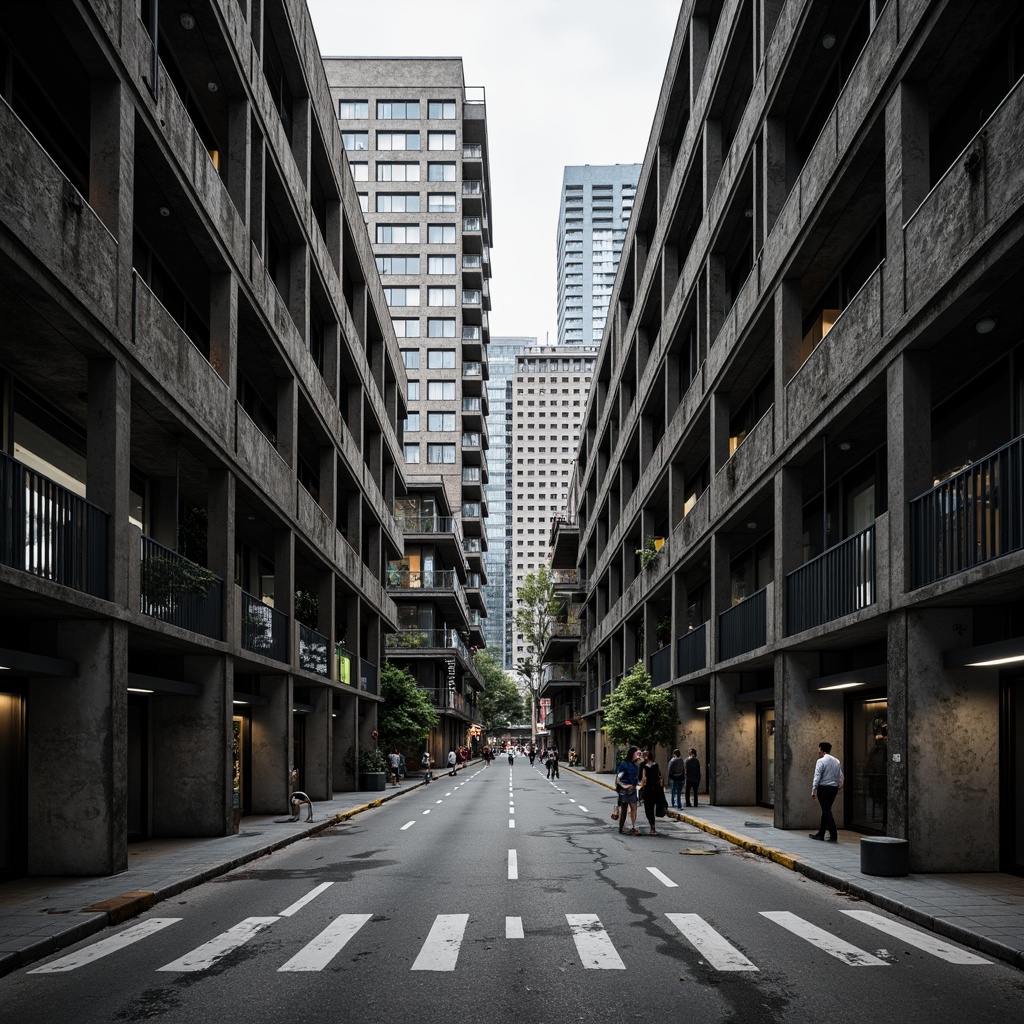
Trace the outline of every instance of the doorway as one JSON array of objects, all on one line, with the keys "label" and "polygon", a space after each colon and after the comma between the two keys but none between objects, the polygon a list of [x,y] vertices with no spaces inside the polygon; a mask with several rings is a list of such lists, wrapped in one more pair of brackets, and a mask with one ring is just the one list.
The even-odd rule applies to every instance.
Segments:
[{"label": "doorway", "polygon": [[27,768],[25,699],[22,693],[13,688],[0,692],[0,819],[5,825],[0,831],[0,882],[23,876],[27,869]]},{"label": "doorway", "polygon": [[885,834],[887,827],[887,779],[888,749],[887,700],[884,692],[871,696],[848,697],[846,712],[847,733],[844,769],[846,773],[844,816],[845,827],[855,831],[872,834]]},{"label": "doorway", "polygon": [[129,693],[127,704],[127,838],[129,842],[137,842],[148,838],[151,833],[149,815],[149,699],[145,695]]},{"label": "doorway", "polygon": [[757,803],[761,806],[774,807],[775,735],[775,710],[773,705],[759,707],[757,711],[758,727],[757,735],[758,739],[757,761],[758,767],[757,791],[758,797]]},{"label": "doorway", "polygon": [[1001,681],[1000,704],[1000,764],[1001,768],[1000,789],[1000,871],[1024,876],[1024,674],[1017,672],[1003,672]]}]

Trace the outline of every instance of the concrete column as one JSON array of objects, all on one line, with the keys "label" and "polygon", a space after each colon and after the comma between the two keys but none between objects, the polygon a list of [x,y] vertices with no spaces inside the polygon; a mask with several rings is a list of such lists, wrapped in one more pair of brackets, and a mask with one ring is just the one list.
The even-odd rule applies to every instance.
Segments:
[{"label": "concrete column", "polygon": [[703,308],[704,324],[705,353],[710,351],[718,337],[725,319],[725,298],[726,276],[722,257],[712,252],[708,257],[703,285],[705,291]]},{"label": "concrete column", "polygon": [[797,468],[782,466],[775,475],[774,500],[775,543],[773,555],[775,585],[773,589],[774,607],[768,611],[773,616],[776,628],[775,635],[780,638],[786,636],[786,576],[797,569],[803,562],[803,515],[802,511],[803,501],[801,471]]},{"label": "concrete column", "polygon": [[291,146],[297,169],[304,185],[309,191],[311,156],[311,103],[308,96],[296,96],[293,101],[292,117]]},{"label": "concrete column", "polygon": [[289,771],[291,764],[292,736],[292,709],[290,678],[286,675],[262,675],[260,679],[260,695],[268,700],[267,705],[253,705],[250,710],[251,726],[251,801],[253,814],[278,814],[291,811],[288,801],[290,793]]},{"label": "concrete column", "polygon": [[320,491],[319,504],[324,513],[332,523],[336,522],[338,465],[337,452],[333,446],[321,446],[320,451],[319,465]]},{"label": "concrete column", "polygon": [[713,481],[717,473],[729,460],[729,430],[730,412],[728,395],[718,391],[712,394],[710,404],[710,432],[711,436],[710,467],[710,476]]},{"label": "concrete column", "polygon": [[355,773],[355,753],[357,745],[357,720],[358,700],[355,691],[344,690],[335,692],[335,697],[339,699],[339,707],[333,720],[332,741],[333,750],[332,767],[333,791],[353,791],[357,785]]},{"label": "concrete column", "polygon": [[334,400],[338,401],[340,394],[340,358],[341,336],[340,326],[334,322],[330,322],[324,327],[323,348],[324,353],[323,366],[323,377],[328,390]]},{"label": "concrete column", "polygon": [[198,696],[156,695],[151,699],[152,753],[153,834],[158,837],[217,836],[229,834],[233,826],[232,752],[233,680],[233,662],[224,656],[188,656],[183,659],[185,681],[199,684],[203,690]]},{"label": "concrete column", "polygon": [[257,253],[264,254],[265,248],[266,174],[265,166],[266,158],[266,142],[256,125],[252,124],[250,142],[249,167],[249,232],[253,247]]},{"label": "concrete column", "polygon": [[707,765],[710,798],[712,803],[722,805],[747,805],[755,803],[757,798],[756,785],[756,709],[753,703],[736,703],[735,696],[740,690],[741,676],[737,673],[714,673],[711,682],[711,711],[713,751],[709,755]]},{"label": "concrete column", "polygon": [[305,751],[306,755],[305,772],[306,790],[313,800],[331,800],[333,796],[333,762],[331,703],[333,689],[325,686],[311,688],[310,700],[315,709],[313,713],[305,715]]},{"label": "concrete column", "polygon": [[238,607],[238,591],[234,584],[235,528],[236,515],[235,494],[235,478],[228,469],[214,469],[209,472],[207,504],[208,513],[207,552],[207,567],[224,581],[222,607],[222,636],[227,643],[234,645],[240,644],[240,617]]},{"label": "concrete column", "polygon": [[[274,607],[288,617],[291,622],[294,615],[295,578],[295,553],[294,534],[288,529],[275,530],[274,573]],[[297,652],[291,651],[294,656]]]},{"label": "concrete column", "polygon": [[227,165],[228,177],[227,184],[230,197],[240,217],[247,223],[250,213],[250,170],[251,116],[248,102],[244,99],[231,101],[228,118]]},{"label": "concrete column", "polygon": [[786,387],[801,365],[802,317],[799,284],[796,280],[783,280],[774,294],[774,355],[776,370],[774,378],[774,428],[775,450],[779,451],[784,448],[787,438]]},{"label": "concrete column", "polygon": [[672,584],[672,606],[671,611],[672,629],[671,633],[673,678],[682,675],[682,669],[678,659],[678,642],[688,631],[687,615],[688,593],[683,573],[678,571],[673,575]]},{"label": "concrete column", "polygon": [[127,603],[129,560],[139,558],[139,548],[130,546],[128,527],[131,449],[131,378],[126,368],[112,358],[94,358],[88,362],[88,399],[86,493],[89,500],[104,509],[109,515],[107,531],[107,599],[123,607]]},{"label": "concrete column", "polygon": [[51,655],[77,663],[78,675],[72,678],[29,679],[26,730],[27,760],[27,871],[30,876],[73,876],[114,874],[127,869],[127,627],[124,623],[76,620],[41,628],[32,639]]},{"label": "concrete column", "polygon": [[703,137],[704,149],[703,208],[706,210],[720,178],[723,164],[722,141],[722,129],[721,122],[715,119],[709,118],[705,121]]},{"label": "concrete column", "polygon": [[763,217],[760,222],[761,231],[760,246],[763,246],[775,223],[788,195],[786,175],[786,127],[784,118],[768,117],[765,122],[762,137],[760,170],[763,186]]},{"label": "concrete column", "polygon": [[311,328],[310,317],[310,291],[309,250],[306,243],[291,246],[289,260],[289,312],[300,336],[308,347],[308,333]]},{"label": "concrete column", "polygon": [[689,34],[690,59],[689,63],[690,73],[689,92],[690,102],[692,111],[693,98],[698,91],[707,61],[711,42],[708,20],[706,15],[699,16],[695,15],[691,20]]},{"label": "concrete column", "polygon": [[711,604],[708,624],[710,660],[708,665],[714,665],[719,659],[719,616],[731,606],[730,555],[729,537],[715,533],[711,538],[710,564]]},{"label": "concrete column", "polygon": [[237,282],[230,272],[211,276],[210,327],[210,363],[227,386],[229,401],[233,403],[237,396],[237,352],[238,296]]},{"label": "concrete column", "polygon": [[[278,380],[277,407],[277,450],[288,465],[293,468],[297,465],[298,399],[298,390],[293,376]],[[293,481],[292,486],[293,495],[295,485]]]}]

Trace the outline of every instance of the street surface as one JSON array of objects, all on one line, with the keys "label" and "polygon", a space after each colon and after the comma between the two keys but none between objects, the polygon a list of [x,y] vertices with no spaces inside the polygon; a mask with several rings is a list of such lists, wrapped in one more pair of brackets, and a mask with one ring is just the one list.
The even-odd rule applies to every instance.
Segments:
[{"label": "street surface", "polygon": [[577,1021],[814,1022],[1004,1022],[1024,1020],[1024,975],[676,821],[662,819],[658,836],[620,836],[610,816],[614,794],[568,772],[549,782],[542,766],[501,758],[487,768],[475,766],[449,776],[202,886],[0,981],[0,1020],[27,1024],[74,1019],[75,1024],[152,1020],[174,1022],[382,1021],[448,1024],[457,1019],[560,1024]]}]

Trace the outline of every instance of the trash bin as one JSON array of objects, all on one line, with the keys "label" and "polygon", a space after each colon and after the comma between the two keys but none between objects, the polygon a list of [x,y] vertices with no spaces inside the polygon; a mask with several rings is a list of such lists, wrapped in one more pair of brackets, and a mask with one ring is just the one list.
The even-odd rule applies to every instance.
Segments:
[{"label": "trash bin", "polygon": [[860,843],[861,873],[875,876],[890,877],[901,877],[909,874],[909,845],[907,840],[893,837],[862,837]]}]

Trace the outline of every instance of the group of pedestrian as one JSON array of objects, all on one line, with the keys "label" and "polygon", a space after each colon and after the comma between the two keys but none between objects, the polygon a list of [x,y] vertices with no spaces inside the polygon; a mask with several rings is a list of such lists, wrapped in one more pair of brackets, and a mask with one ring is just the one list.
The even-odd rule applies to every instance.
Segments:
[{"label": "group of pedestrian", "polygon": [[[666,815],[668,809],[664,780],[660,766],[648,750],[631,745],[616,772],[617,814],[619,834],[624,834],[628,818],[630,835],[642,835],[637,826],[637,811],[642,799],[650,835],[658,835],[656,820]],[[686,786],[687,807],[692,792],[695,807],[700,779],[700,763],[696,756],[696,750],[691,748],[687,759],[682,759],[679,749],[674,750],[668,768],[668,777],[671,784],[673,807],[679,807],[684,782]]]},{"label": "group of pedestrian", "polygon": [[673,755],[668,764],[667,774],[671,785],[670,799],[672,808],[682,809],[682,798],[685,785],[685,807],[691,807],[691,794],[693,799],[692,807],[698,806],[698,794],[701,777],[701,768],[695,747],[689,749],[688,756],[684,759],[679,748],[674,748]]},{"label": "group of pedestrian", "polygon": [[559,778],[559,754],[556,746],[547,751],[544,762],[546,769],[548,779],[555,779]]}]

